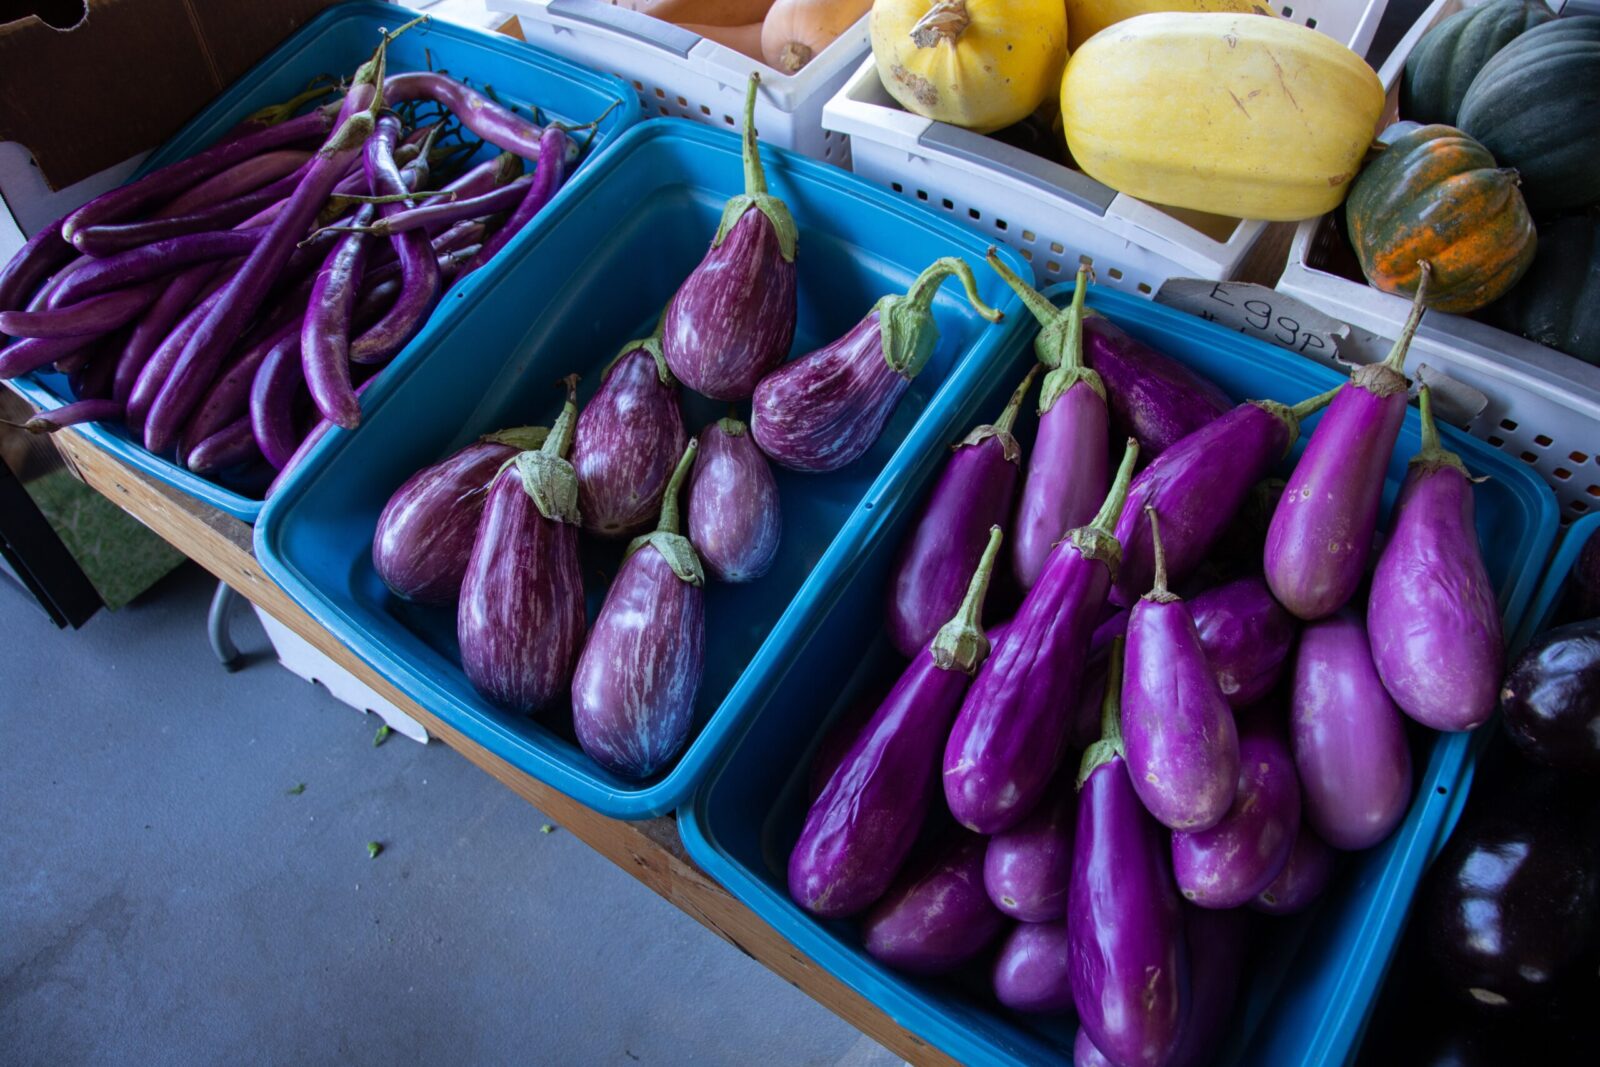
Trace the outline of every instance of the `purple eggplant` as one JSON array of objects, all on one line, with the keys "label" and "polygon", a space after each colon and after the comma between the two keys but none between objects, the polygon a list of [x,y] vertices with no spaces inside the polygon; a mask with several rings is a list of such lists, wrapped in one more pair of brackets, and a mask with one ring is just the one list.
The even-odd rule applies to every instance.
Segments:
[{"label": "purple eggplant", "polygon": [[52,223],[37,231],[0,269],[0,312],[25,309],[30,298],[51,276],[75,258],[77,252],[61,234],[63,219]]},{"label": "purple eggplant", "polygon": [[119,421],[123,413],[123,406],[114,400],[101,398],[89,398],[75,401],[53,410],[37,412],[22,423],[10,423],[0,419],[0,424],[12,425],[31,434],[48,435],[70,426],[93,422]]},{"label": "purple eggplant", "polygon": [[1189,606],[1205,656],[1227,701],[1234,708],[1245,708],[1263,699],[1275,687],[1287,667],[1297,629],[1295,620],[1272,596],[1264,580],[1259,575],[1238,579],[1195,596]]},{"label": "purple eggplant", "polygon": [[692,543],[679,532],[679,492],[694,461],[697,442],[690,440],[668,482],[656,531],[634,538],[610,587],[573,676],[572,699],[574,728],[583,751],[607,770],[627,778],[642,779],[654,774],[676,755],[688,737],[694,705],[704,673],[704,570]]},{"label": "purple eggplant", "polygon": [[1190,1006],[1189,952],[1185,940],[1182,905],[1173,881],[1166,833],[1141,804],[1125,759],[1120,721],[1123,655],[1121,638],[1112,646],[1102,736],[1085,752],[1078,776],[1080,790],[1067,923],[1070,941],[1071,984],[1080,1022],[1093,1045],[1120,1067],[1164,1067],[1176,1050]]},{"label": "purple eggplant", "polygon": [[1102,1053],[1095,1046],[1086,1029],[1080,1026],[1075,1036],[1073,1050],[1073,1067],[1118,1067]]},{"label": "purple eggplant", "polygon": [[983,889],[982,870],[985,842],[982,837],[955,826],[917,863],[911,864],[863,921],[864,948],[873,957],[898,970],[918,974],[945,974],[978,956],[1005,927],[1005,918],[995,909]]},{"label": "purple eggplant", "polygon": [[1138,453],[1138,445],[1130,439],[1118,475],[1093,523],[1070,532],[1054,550],[1038,583],[1030,591],[970,689],[945,746],[943,780],[947,804],[958,822],[981,833],[995,834],[1012,827],[1028,815],[1043,796],[1065,752],[1071,718],[1065,712],[1078,693],[1089,643],[1117,565],[1120,549],[1111,532],[1123,505]]},{"label": "purple eggplant", "polygon": [[733,401],[749,398],[762,378],[786,357],[793,340],[797,317],[795,257],[798,230],[784,201],[768,193],[753,120],[759,74],[750,73],[745,104],[743,147],[745,192],[729,200],[708,254],[678,289],[667,309],[663,340],[664,357],[676,378],[690,389],[714,399]]},{"label": "purple eggplant", "polygon": [[1098,373],[1104,386],[1115,432],[1138,439],[1146,463],[1152,462],[1167,448],[1230,411],[1234,402],[1217,385],[1168,356],[1134,339],[1109,319],[1091,310],[1083,322],[1084,360],[1088,367]]},{"label": "purple eggplant", "polygon": [[1041,326],[1033,344],[1038,361],[1051,369],[1043,381],[1038,409],[1039,423],[1015,523],[1016,533],[1012,547],[1014,573],[1023,590],[1033,587],[1053,547],[1068,531],[1086,524],[1100,507],[1109,479],[1109,410],[1101,376],[1083,365],[1083,305],[1089,269],[1080,265],[1071,306],[1063,312],[1013,273],[991,248],[987,262],[1023,300]]},{"label": "purple eggplant", "polygon": [[706,426],[699,435],[699,453],[689,489],[688,522],[690,540],[698,549],[707,572],[720,581],[732,583],[750,582],[766,574],[775,560],[782,533],[782,516],[777,485],[769,465],[744,423],[730,416]]},{"label": "purple eggplant", "polygon": [[[393,234],[389,243],[400,265],[402,284],[396,299],[378,320],[347,343],[348,358],[355,363],[384,363],[410,341],[442,294],[443,275],[426,229]],[[385,115],[378,123],[364,155],[363,168],[373,194],[388,197],[404,196],[426,186],[430,174],[429,155],[439,126],[429,128],[417,159],[402,168],[395,156],[401,128],[398,122]],[[412,207],[412,200],[382,204],[377,211],[382,218]]]},{"label": "purple eggplant", "polygon": [[1121,695],[1121,734],[1128,771],[1137,795],[1154,818],[1173,830],[1200,831],[1213,827],[1230,811],[1239,777],[1240,749],[1233,714],[1210,667],[1188,606],[1167,588],[1159,519],[1152,507],[1149,517],[1155,560],[1154,587],[1130,610],[1126,638],[1126,666]]},{"label": "purple eggplant", "polygon": [[869,691],[856,697],[828,728],[813,754],[807,776],[806,799],[808,810],[822,793],[864,729],[888,694],[888,690],[881,687],[872,687]]},{"label": "purple eggplant", "polygon": [[253,436],[248,418],[242,416],[220,430],[198,442],[183,458],[184,465],[195,474],[208,475],[258,460],[260,455]]},{"label": "purple eggplant", "polygon": [[1064,1014],[1073,1010],[1069,960],[1069,934],[1065,922],[1023,923],[1016,924],[1002,942],[992,973],[992,984],[996,997],[1002,1005],[1014,1011],[1032,1014]]},{"label": "purple eggplant", "polygon": [[572,464],[579,478],[579,500],[586,531],[610,538],[633,536],[643,531],[660,511],[665,490],[688,440],[678,405],[676,385],[661,354],[658,325],[656,333],[645,339],[628,342],[603,374],[600,387],[579,415],[572,452]]},{"label": "purple eggplant", "polygon": [[1411,461],[1373,577],[1366,615],[1374,662],[1386,688],[1404,713],[1426,726],[1444,731],[1470,730],[1486,722],[1496,708],[1504,658],[1504,641],[1497,599],[1484,564],[1473,520],[1474,502],[1471,478],[1458,455],[1442,448],[1432,414],[1429,390],[1421,389],[1422,449]]},{"label": "purple eggplant", "polygon": [[1076,814],[1076,792],[1069,768],[1058,776],[1052,790],[1030,815],[1014,827],[990,838],[985,858],[984,877],[986,890],[997,908],[1009,917],[1025,923],[1043,923],[1066,916]]},{"label": "purple eggplant", "polygon": [[543,210],[558,191],[566,177],[568,160],[574,143],[564,128],[556,123],[545,128],[540,137],[538,161],[532,181],[522,199],[504,223],[484,241],[481,250],[467,265],[466,274],[476,270],[494,257],[505,245]]},{"label": "purple eggplant", "polygon": [[1167,1067],[1204,1067],[1212,1062],[1232,1015],[1243,971],[1248,932],[1248,914],[1238,910],[1209,910],[1190,907],[1184,910],[1185,938],[1191,966],[1191,998],[1189,1012],[1176,1051]]},{"label": "purple eggplant", "polygon": [[566,458],[576,417],[576,375],[566,379],[567,402],[541,450],[522,451],[506,463],[491,483],[461,589],[456,630],[467,680],[484,696],[504,708],[526,712],[539,710],[567,691],[586,626],[584,592],[577,550],[580,519],[576,476]]},{"label": "purple eggplant", "polygon": [[1355,593],[1368,566],[1387,468],[1407,407],[1407,384],[1403,371],[1406,355],[1421,318],[1431,271],[1424,261],[1410,314],[1386,361],[1360,367],[1332,401],[1292,472],[1269,527],[1264,559],[1265,574],[1274,595],[1293,615],[1306,620],[1323,619],[1343,607]]},{"label": "purple eggplant", "polygon": [[[787,872],[790,897],[813,914],[829,918],[850,915],[867,908],[888,889],[916,840],[935,792],[940,747],[974,673],[990,650],[981,623],[983,603],[1001,541],[1000,529],[995,526],[959,609],[911,664],[856,738],[809,812],[789,858]],[[981,846],[974,889],[983,893]]]},{"label": "purple eggplant", "polygon": [[1386,691],[1374,665],[1368,636],[1359,616],[1348,609],[1304,628],[1296,656],[1290,718],[1294,760],[1303,789],[1303,809],[1307,821],[1322,839],[1337,849],[1354,850],[1370,847],[1385,839],[1405,815],[1411,792],[1412,766],[1401,714]]},{"label": "purple eggplant", "polygon": [[1250,904],[1253,909],[1273,915],[1286,915],[1300,912],[1317,900],[1331,879],[1337,854],[1302,820],[1288,859],[1281,872]]},{"label": "purple eggplant", "polygon": [[541,448],[548,436],[546,427],[517,427],[489,434],[412,475],[394,492],[379,517],[371,546],[375,572],[396,595],[418,603],[451,604],[457,601],[491,484],[506,462],[522,451]]},{"label": "purple eggplant", "polygon": [[913,530],[902,547],[889,584],[886,629],[893,646],[908,659],[922,649],[959,605],[969,578],[988,541],[990,527],[1004,525],[1010,516],[1021,450],[1011,431],[1021,404],[1037,372],[1037,367],[1030,370],[994,423],[977,427],[955,446]]},{"label": "purple eggplant", "polygon": [[987,306],[978,295],[970,267],[958,257],[942,257],[921,273],[904,295],[885,295],[847,335],[770,373],[755,387],[751,425],[756,442],[768,456],[784,467],[805,472],[830,472],[857,460],[875,442],[909,384],[925,366],[938,342],[939,330],[930,305],[941,283],[953,274],[961,280],[974,309],[991,322],[999,322],[1002,313]]},{"label": "purple eggplant", "polygon": [[1289,748],[1273,727],[1254,722],[1239,739],[1239,774],[1234,802],[1222,819],[1206,831],[1174,831],[1171,844],[1174,875],[1181,893],[1190,902],[1206,909],[1230,909],[1249,903],[1280,875],[1289,858],[1301,820],[1300,790]]},{"label": "purple eggplant", "polygon": [[[1570,623],[1544,631],[1527,644],[1507,673],[1500,696],[1507,733],[1522,755],[1532,762],[1588,775],[1600,774],[1600,617]],[[1600,543],[1600,537],[1591,537],[1589,545]]]}]

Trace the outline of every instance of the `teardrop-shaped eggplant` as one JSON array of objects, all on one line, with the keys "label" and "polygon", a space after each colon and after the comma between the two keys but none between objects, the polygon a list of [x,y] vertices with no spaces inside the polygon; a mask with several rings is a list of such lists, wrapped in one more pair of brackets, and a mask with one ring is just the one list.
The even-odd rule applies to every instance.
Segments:
[{"label": "teardrop-shaped eggplant", "polygon": [[373,538],[372,557],[376,573],[397,596],[422,604],[451,604],[458,598],[492,480],[508,460],[520,451],[540,448],[549,434],[545,427],[521,427],[489,434],[440,461],[413,474],[392,496],[380,515]]},{"label": "teardrop-shaped eggplant", "polygon": [[973,308],[989,322],[999,322],[1003,315],[980,299],[970,267],[959,257],[943,257],[922,272],[904,295],[886,295],[845,336],[772,372],[761,380],[753,396],[752,433],[762,450],[778,464],[799,471],[824,472],[839,469],[860,457],[876,440],[910,382],[922,371],[938,342],[939,330],[930,306],[940,284],[952,274],[961,279]]},{"label": "teardrop-shaped eggplant", "polygon": [[997,1001],[1012,1011],[1034,1014],[1063,1014],[1073,1010],[1070,970],[1069,933],[1064,921],[1032,923],[1023,922],[1016,924],[1005,938],[997,955],[991,978]]},{"label": "teardrop-shaped eggplant", "polygon": [[1533,761],[1586,774],[1600,773],[1600,618],[1567,624],[1537,635],[1523,651],[1506,678],[1500,695],[1508,734],[1524,756]]},{"label": "teardrop-shaped eggplant", "polygon": [[463,668],[470,683],[487,699],[512,711],[538,711],[566,691],[587,624],[578,551],[579,516],[577,478],[566,458],[576,418],[576,375],[566,380],[568,396],[561,414],[541,449],[520,452],[508,462],[492,482],[462,584],[457,615],[457,631]]},{"label": "teardrop-shaped eggplant", "polygon": [[782,516],[777,486],[769,465],[744,423],[730,416],[704,427],[699,436],[699,451],[688,491],[688,526],[690,540],[698,550],[707,572],[720,581],[734,583],[752,582],[768,573],[776,557],[782,533]]},{"label": "teardrop-shaped eggplant", "polygon": [[1458,455],[1442,448],[1432,415],[1430,392],[1421,388],[1422,450],[1412,459],[1372,581],[1366,618],[1375,665],[1387,689],[1403,712],[1428,727],[1447,731],[1470,730],[1487,721],[1496,708],[1504,657],[1502,625],[1497,599],[1482,558],[1474,523],[1474,502],[1471,478]]},{"label": "teardrop-shaped eggplant", "polygon": [[1120,436],[1131,436],[1138,440],[1147,464],[1167,449],[1229,411],[1233,405],[1231,398],[1215,384],[1183,364],[1132,337],[1112,321],[1091,309],[1083,321],[1085,364],[1099,375],[1105,388],[1114,431]]},{"label": "teardrop-shaped eggplant", "polygon": [[687,438],[678,405],[676,385],[662,357],[658,325],[656,335],[628,343],[604,373],[599,389],[584,407],[577,421],[571,459],[579,481],[579,503],[585,530],[610,539],[634,535],[646,529],[661,509],[662,500],[678,457],[683,454]]},{"label": "teardrop-shaped eggplant", "polygon": [[696,442],[689,441],[668,483],[656,531],[634,539],[607,593],[571,682],[574,731],[583,750],[604,768],[627,778],[644,779],[668,764],[687,739],[704,668],[704,572],[691,541],[679,533],[679,491],[695,458]]},{"label": "teardrop-shaped eggplant", "polygon": [[1287,861],[1279,874],[1249,905],[1255,910],[1274,915],[1288,915],[1303,911],[1318,899],[1331,880],[1337,856],[1336,852],[1322,840],[1303,818]]},{"label": "teardrop-shaped eggplant", "polygon": [[1010,917],[1024,923],[1043,923],[1066,916],[1076,813],[1076,792],[1070,767],[1059,773],[1051,791],[1030,815],[1014,827],[990,838],[985,858],[984,885],[996,907]]},{"label": "teardrop-shaped eggplant", "polygon": [[793,341],[797,315],[795,261],[797,229],[784,201],[768,193],[753,119],[759,73],[750,73],[745,104],[743,147],[745,192],[729,200],[709,252],[677,291],[667,310],[662,344],[666,362],[677,379],[689,388],[710,398],[729,401],[749,398],[759,381],[786,356]]},{"label": "teardrop-shaped eggplant", "polygon": [[864,948],[870,955],[894,968],[914,974],[943,974],[977,957],[1005,927],[1005,918],[994,908],[982,886],[982,869],[985,839],[960,827],[952,827],[919,862],[913,862],[862,922]]},{"label": "teardrop-shaped eggplant", "polygon": [[1265,698],[1277,684],[1288,665],[1297,630],[1296,620],[1273,598],[1263,578],[1251,575],[1217,587],[1195,597],[1188,603],[1205,655],[1229,704],[1236,709],[1247,707]]}]

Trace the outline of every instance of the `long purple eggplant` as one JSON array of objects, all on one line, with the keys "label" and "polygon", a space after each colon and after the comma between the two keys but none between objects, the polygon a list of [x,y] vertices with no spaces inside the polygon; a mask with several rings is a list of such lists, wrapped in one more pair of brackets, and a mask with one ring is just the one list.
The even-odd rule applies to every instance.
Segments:
[{"label": "long purple eggplant", "polygon": [[95,345],[100,337],[79,335],[59,338],[21,338],[0,349],[0,380],[7,380],[32,372]]},{"label": "long purple eggplant", "polygon": [[0,312],[20,310],[26,307],[31,297],[48,278],[76,256],[77,252],[61,234],[63,218],[37,231],[0,269]]},{"label": "long purple eggplant", "polygon": [[178,267],[247,255],[261,238],[260,230],[224,230],[159,241],[95,261],[72,275],[56,290],[51,299],[52,307],[65,307],[77,301],[170,274]]},{"label": "long purple eggplant", "polygon": [[627,778],[644,779],[665,766],[686,743],[704,668],[704,572],[692,543],[679,532],[679,494],[694,460],[697,443],[690,439],[666,487],[657,530],[634,539],[613,582],[578,662],[571,689],[575,733],[584,751],[605,769]]},{"label": "long purple eggplant", "polygon": [[981,833],[1000,833],[1024,819],[1042,798],[1064,754],[1071,718],[1065,711],[1077,696],[1088,646],[1117,566],[1120,549],[1110,531],[1123,507],[1139,446],[1130,440],[1115,481],[1092,524],[1070,532],[1053,552],[1038,583],[1030,591],[968,692],[946,745],[942,769],[945,795],[951,812],[960,823]]},{"label": "long purple eggplant", "polygon": [[264,361],[289,331],[298,332],[303,307],[298,300],[290,300],[290,308],[294,313],[266,320],[242,343],[242,349],[212,384],[185,428],[179,454],[185,454],[189,445],[212,435],[242,416],[247,416],[252,385]]},{"label": "long purple eggplant", "polygon": [[1228,703],[1236,709],[1250,706],[1270,694],[1287,668],[1298,624],[1272,596],[1264,580],[1259,575],[1238,579],[1195,596],[1188,604],[1205,656]]},{"label": "long purple eggplant", "polygon": [[808,811],[822,793],[868,723],[874,716],[888,694],[888,688],[874,685],[856,696],[845,710],[837,716],[819,742],[810,762],[807,777],[806,801]]},{"label": "long purple eggplant", "polygon": [[1385,474],[1407,407],[1407,385],[1402,367],[1421,318],[1431,270],[1423,263],[1411,312],[1386,361],[1358,368],[1329,406],[1291,474],[1269,528],[1264,560],[1265,575],[1275,596],[1293,615],[1306,620],[1326,618],[1350,601],[1366,572],[1376,527]]},{"label": "long purple eggplant", "polygon": [[571,460],[579,478],[580,504],[586,531],[610,538],[633,536],[646,528],[661,509],[663,497],[687,441],[674,380],[661,354],[660,324],[649,338],[629,341],[603,373],[599,389],[582,410],[578,420]]},{"label": "long purple eggplant", "polygon": [[1066,917],[1076,815],[1076,791],[1070,768],[1065,768],[1032,814],[1012,828],[991,837],[985,857],[984,875],[985,887],[996,907],[1009,917],[1024,923],[1042,923]]},{"label": "long purple eggplant", "polygon": [[1386,838],[1404,817],[1410,798],[1413,771],[1401,714],[1384,687],[1374,665],[1368,636],[1359,616],[1346,610],[1305,627],[1296,657],[1290,718],[1293,755],[1302,786],[1305,818],[1322,839],[1337,849],[1356,850],[1371,847]]},{"label": "long purple eggplant", "polygon": [[0,333],[20,338],[61,338],[77,336],[95,336],[107,333],[135,319],[157,300],[166,287],[161,279],[91,296],[74,303],[55,308],[0,312]]},{"label": "long purple eggplant", "polygon": [[1243,972],[1248,941],[1248,913],[1237,910],[1207,910],[1190,907],[1184,909],[1185,938],[1190,961],[1192,994],[1188,1013],[1177,1048],[1167,1067],[1205,1067],[1212,1062],[1232,1016]]},{"label": "long purple eggplant", "polygon": [[1427,387],[1421,390],[1422,449],[1411,461],[1373,578],[1366,617],[1376,670],[1401,710],[1417,721],[1438,730],[1469,730],[1486,722],[1496,709],[1505,653],[1500,613],[1476,534],[1472,481],[1459,456],[1441,446]]},{"label": "long purple eggplant", "polygon": [[545,444],[537,451],[522,451],[507,463],[492,482],[462,584],[457,617],[457,630],[464,671],[471,684],[490,701],[514,711],[537,711],[567,692],[586,625],[583,583],[578,556],[579,516],[576,475],[564,457],[570,447],[576,415],[576,375],[566,379],[567,400]]},{"label": "long purple eggplant", "polygon": [[440,197],[428,203],[390,213],[371,225],[366,232],[374,236],[387,237],[416,228],[427,228],[431,232],[460,221],[480,218],[513,209],[522,201],[533,175],[521,175],[521,159],[510,153],[503,153],[493,159],[478,165],[442,188]]},{"label": "long purple eggplant", "polygon": [[754,438],[767,455],[786,468],[809,472],[830,472],[857,460],[876,441],[902,395],[933,354],[940,333],[930,305],[941,283],[953,274],[962,281],[974,310],[991,322],[998,322],[1003,314],[987,306],[978,295],[970,267],[958,257],[942,257],[921,273],[904,295],[885,295],[847,335],[766,375],[754,389],[751,425]]},{"label": "long purple eggplant", "polygon": [[1174,886],[1165,832],[1146,810],[1135,791],[1123,751],[1120,708],[1123,650],[1120,638],[1112,646],[1102,737],[1085,752],[1078,776],[1080,790],[1067,923],[1070,940],[1071,983],[1080,1022],[1094,1046],[1120,1067],[1163,1067],[1177,1049],[1192,997],[1181,900]]},{"label": "long purple eggplant", "polygon": [[221,283],[215,278],[220,268],[216,263],[205,262],[186,269],[173,277],[161,295],[137,321],[126,345],[115,376],[114,393],[117,399],[127,402],[144,367],[173,327],[188,311],[195,299],[201,297],[208,284]]},{"label": "long purple eggplant", "polygon": [[254,435],[263,455],[272,466],[281,471],[297,449],[296,403],[304,388],[303,362],[301,358],[301,325],[291,320],[273,337],[252,381],[248,406]]},{"label": "long purple eggplant", "polygon": [[1038,407],[1039,422],[1016,520],[1012,552],[1014,573],[1023,590],[1034,586],[1055,543],[1069,531],[1089,522],[1104,497],[1109,478],[1109,416],[1104,385],[1098,374],[1083,365],[1083,305],[1089,269],[1080,265],[1070,308],[1062,311],[1012,272],[991,248],[987,262],[1023,300],[1041,326],[1033,344],[1038,360],[1050,369],[1043,382]]},{"label": "long purple eggplant", "polygon": [[541,136],[537,167],[525,194],[508,219],[485,240],[477,256],[469,262],[465,270],[467,274],[481,267],[491,259],[544,208],[559,190],[566,176],[567,158],[573,142],[563,127],[553,124],[545,128]]},{"label": "long purple eggplant", "polygon": [[233,199],[297,172],[310,160],[311,152],[297,149],[274,149],[244,160],[190,187],[148,216],[151,220],[177,217]]},{"label": "long purple eggplant", "polygon": [[518,453],[543,447],[549,432],[547,428],[528,425],[488,434],[436,463],[417,471],[395,491],[379,516],[371,547],[375,572],[397,596],[419,603],[452,604],[459,596],[490,486],[503,466]]},{"label": "long purple eggplant", "polygon": [[184,457],[185,466],[195,474],[209,475],[250,462],[260,456],[247,418],[241,417],[222,429],[198,442]]},{"label": "long purple eggplant", "polygon": [[1307,823],[1302,821],[1288,860],[1277,878],[1250,903],[1253,909],[1269,914],[1286,915],[1302,911],[1318,899],[1332,877],[1336,858],[1335,852],[1321,840]]},{"label": "long purple eggplant", "polygon": [[896,969],[915,974],[944,974],[977,957],[1003,929],[1006,921],[990,902],[982,886],[982,867],[985,843],[982,837],[955,826],[919,862],[912,863],[863,921],[864,948],[870,955]]},{"label": "long purple eggplant", "polygon": [[32,434],[51,434],[69,426],[92,422],[117,421],[122,417],[122,405],[113,400],[101,398],[92,398],[75,401],[53,410],[37,412],[21,424],[11,424]]},{"label": "long purple eggplant", "polygon": [[[339,426],[352,430],[360,424],[361,412],[351,378],[350,353],[350,328],[371,243],[359,234],[347,234],[335,241],[318,271],[302,322],[300,350],[305,383],[321,416]],[[373,217],[375,205],[364,205],[357,214],[358,222]]]},{"label": "long purple eggplant", "polygon": [[1031,1014],[1062,1014],[1074,1010],[1070,976],[1069,933],[1065,922],[1023,923],[1016,924],[1003,941],[996,959],[991,979],[996,999],[1009,1010]]},{"label": "long purple eggplant", "polygon": [[[871,905],[888,889],[916,840],[935,793],[939,754],[950,723],[975,673],[990,649],[982,624],[982,608],[1002,536],[994,526],[982,559],[971,576],[963,603],[924,650],[920,651],[856,738],[811,807],[788,861],[787,875],[790,897],[813,914],[831,918],[854,914]],[[976,889],[982,894],[982,857],[980,853]]]},{"label": "long purple eggplant", "polygon": [[775,560],[782,533],[782,515],[777,485],[766,458],[751,438],[748,426],[731,416],[706,426],[699,435],[699,453],[689,489],[688,522],[690,538],[699,551],[707,572],[720,581],[734,583],[750,582],[767,574]]},{"label": "long purple eggplant", "polygon": [[1234,403],[1217,385],[1175,360],[1133,338],[1111,320],[1091,310],[1083,322],[1085,364],[1099,374],[1106,390],[1114,432],[1136,438],[1148,463],[1177,442],[1228,412]]},{"label": "long purple eggplant", "polygon": [[1010,517],[1021,452],[1012,430],[1021,404],[1038,370],[1037,365],[1029,371],[994,423],[978,426],[956,445],[902,549],[890,580],[885,625],[891,644],[908,659],[922,649],[959,605],[972,570],[985,549],[991,527],[1004,525]]},{"label": "long purple eggplant", "polygon": [[[384,362],[402,349],[415,334],[437,302],[442,290],[442,275],[426,229],[394,234],[389,241],[401,266],[402,288],[397,298],[377,323],[371,325],[348,343],[349,360],[358,363]],[[363,166],[372,194],[385,197],[402,197],[426,186],[429,174],[428,157],[434,134],[429,134],[417,159],[402,169],[394,157],[402,129],[397,119],[386,115],[379,120],[364,153]],[[385,203],[377,208],[380,219],[414,206],[412,200]]]},{"label": "long purple eggplant", "polygon": [[1147,810],[1162,824],[1174,830],[1199,831],[1215,826],[1229,811],[1239,779],[1240,749],[1233,715],[1208,662],[1187,604],[1168,590],[1158,515],[1151,508],[1149,518],[1155,557],[1154,587],[1130,610],[1126,636],[1126,666],[1121,695],[1121,729],[1122,749],[1134,789]]},{"label": "long purple eggplant", "polygon": [[384,97],[391,106],[415,100],[431,100],[443,106],[468,130],[497,147],[529,160],[538,159],[540,139],[544,128],[526,119],[481,93],[439,72],[418,71],[392,75],[384,82]]},{"label": "long purple eggplant", "polygon": [[762,378],[786,357],[793,340],[797,314],[795,257],[798,230],[784,201],[768,193],[753,119],[759,75],[752,71],[747,88],[743,142],[745,192],[729,200],[707,255],[678,289],[668,308],[663,344],[666,359],[675,376],[688,388],[714,399],[734,401],[749,398]]}]

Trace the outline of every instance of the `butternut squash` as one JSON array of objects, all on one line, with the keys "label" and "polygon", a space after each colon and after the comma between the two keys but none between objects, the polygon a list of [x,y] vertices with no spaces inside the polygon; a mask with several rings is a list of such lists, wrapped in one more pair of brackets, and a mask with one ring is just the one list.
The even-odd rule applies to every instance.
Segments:
[{"label": "butternut squash", "polygon": [[761,33],[761,51],[766,63],[785,74],[795,73],[852,26],[872,7],[872,0],[776,0],[766,15]]},{"label": "butternut squash", "polygon": [[1069,37],[1069,50],[1075,52],[1092,36],[1109,26],[1137,15],[1159,12],[1207,12],[1273,14],[1272,8],[1263,0],[1065,0]]},{"label": "butternut squash", "polygon": [[1063,127],[1072,156],[1085,173],[1119,191],[1155,203],[1234,217],[1287,221],[1316,217],[1340,205],[1371,143],[1385,98],[1376,74],[1359,56],[1325,35],[1280,18],[1214,13],[1158,13],[1138,16],[1115,25],[1086,42],[1068,63],[1061,89]]},{"label": "butternut squash", "polygon": [[611,0],[615,4],[690,28],[697,26],[737,27],[762,22],[774,0]]},{"label": "butternut squash", "polygon": [[759,62],[764,62],[761,48],[762,22],[741,26],[729,26],[701,25],[689,23],[680,24],[682,28],[714,42],[733,49]]},{"label": "butternut squash", "polygon": [[881,82],[902,106],[914,113],[981,132],[990,132],[1021,121],[1058,88],[1066,55],[1067,26],[1063,0],[875,0],[871,17],[871,42]]}]

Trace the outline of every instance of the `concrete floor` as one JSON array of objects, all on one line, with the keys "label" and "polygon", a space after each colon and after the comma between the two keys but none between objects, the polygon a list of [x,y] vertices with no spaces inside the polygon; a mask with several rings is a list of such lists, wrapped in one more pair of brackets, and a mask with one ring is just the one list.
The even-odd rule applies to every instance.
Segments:
[{"label": "concrete floor", "polygon": [[[235,676],[224,673],[208,652],[203,621],[212,583],[191,565],[118,614],[100,614],[78,633],[55,631],[11,582],[0,580],[0,1055],[5,1064],[531,1064],[793,1064],[873,1067],[898,1062],[830,1013],[717,938],[561,829],[541,833],[548,819],[439,743],[422,746],[396,735],[375,749],[376,719],[353,711],[278,667],[247,608],[236,614],[235,638],[256,660]],[[368,841],[384,843],[379,858],[368,858]]]}]

